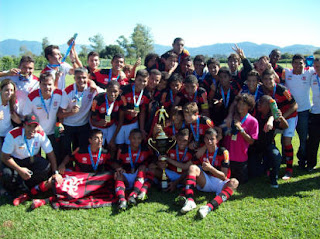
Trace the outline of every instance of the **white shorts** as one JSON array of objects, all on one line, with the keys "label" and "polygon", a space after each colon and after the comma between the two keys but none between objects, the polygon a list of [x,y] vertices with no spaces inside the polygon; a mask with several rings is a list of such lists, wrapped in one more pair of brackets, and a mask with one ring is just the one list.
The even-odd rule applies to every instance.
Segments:
[{"label": "white shorts", "polygon": [[214,192],[218,195],[222,190],[225,184],[229,182],[230,180],[228,179],[224,181],[218,178],[211,176],[210,176],[205,172],[202,170],[203,173],[205,177],[206,181],[206,183],[204,187],[202,189],[201,187],[197,185],[197,189],[200,191],[207,192]]},{"label": "white shorts", "polygon": [[113,136],[117,126],[116,125],[115,123],[113,124],[107,128],[102,129],[104,142],[109,143]]},{"label": "white shorts", "polygon": [[129,145],[130,143],[129,139],[129,135],[131,131],[131,130],[139,128],[138,124],[138,120],[137,122],[130,124],[126,125],[122,125],[122,126],[119,131],[116,137],[116,141],[115,139],[116,144],[124,144],[124,143]]},{"label": "white shorts", "polygon": [[135,173],[123,173],[124,176],[128,182],[129,186],[128,184],[128,189],[132,189],[136,178],[137,176],[138,171],[137,169]]},{"label": "white shorts", "polygon": [[288,119],[287,120],[288,124],[288,128],[284,130],[278,130],[278,128],[275,132],[275,134],[280,133],[285,137],[294,137],[295,133],[295,131],[298,119],[298,116]]},{"label": "white shorts", "polygon": [[172,182],[177,180],[179,179],[181,175],[178,173],[174,171],[167,169],[165,169],[165,172],[168,177]]}]

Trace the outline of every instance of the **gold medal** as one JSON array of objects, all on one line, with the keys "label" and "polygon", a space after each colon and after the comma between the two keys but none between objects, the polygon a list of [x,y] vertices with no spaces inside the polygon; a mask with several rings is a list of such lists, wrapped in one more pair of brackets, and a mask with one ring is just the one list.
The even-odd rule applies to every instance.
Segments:
[{"label": "gold medal", "polygon": [[4,118],[4,112],[2,111],[0,111],[0,120],[3,120]]},{"label": "gold medal", "polygon": [[112,122],[111,121],[111,116],[106,114],[105,117],[105,121],[108,123]]},{"label": "gold medal", "polygon": [[31,156],[30,159],[30,163],[32,163],[33,165],[34,161],[34,156]]},{"label": "gold medal", "polygon": [[182,169],[178,167],[177,168],[177,173],[181,173],[182,171]]},{"label": "gold medal", "polygon": [[140,112],[140,110],[139,106],[134,106],[134,111],[138,113]]},{"label": "gold medal", "polygon": [[232,138],[230,138],[234,141],[238,140],[237,139],[237,133],[236,135],[232,135]]}]

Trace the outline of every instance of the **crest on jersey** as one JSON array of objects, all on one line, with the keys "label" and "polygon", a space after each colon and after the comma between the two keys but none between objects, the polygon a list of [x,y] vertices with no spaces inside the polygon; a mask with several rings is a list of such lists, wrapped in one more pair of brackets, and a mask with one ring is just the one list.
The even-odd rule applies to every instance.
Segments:
[{"label": "crest on jersey", "polygon": [[102,113],[106,112],[106,110],[103,106],[102,108],[101,106],[100,111]]},{"label": "crest on jersey", "polygon": [[85,157],[83,157],[82,160],[82,162],[86,163],[87,162],[87,158]]}]

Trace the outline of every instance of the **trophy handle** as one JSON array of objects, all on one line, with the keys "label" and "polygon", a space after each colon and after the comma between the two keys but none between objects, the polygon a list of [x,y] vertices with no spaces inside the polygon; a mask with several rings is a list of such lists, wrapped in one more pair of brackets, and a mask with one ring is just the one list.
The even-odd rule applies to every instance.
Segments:
[{"label": "trophy handle", "polygon": [[167,151],[168,154],[169,150],[171,150],[174,146],[176,144],[176,140],[174,139],[169,140],[170,143],[173,142],[174,142],[169,148]]},{"label": "trophy handle", "polygon": [[148,141],[149,146],[153,149],[159,154],[160,154],[158,150],[151,144],[156,142],[151,139],[153,138],[149,138]]}]

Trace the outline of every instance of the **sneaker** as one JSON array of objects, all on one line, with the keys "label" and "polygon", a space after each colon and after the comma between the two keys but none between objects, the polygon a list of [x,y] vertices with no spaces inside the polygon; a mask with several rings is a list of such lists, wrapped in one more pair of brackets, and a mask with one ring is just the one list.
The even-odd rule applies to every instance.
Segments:
[{"label": "sneaker", "polygon": [[138,200],[140,201],[144,201],[148,199],[148,197],[146,193],[147,192],[141,192],[137,197]]},{"label": "sneaker", "polygon": [[310,166],[306,167],[306,171],[310,173],[314,170],[314,167],[308,167]]},{"label": "sneaker", "polygon": [[175,198],[175,204],[178,205],[183,206],[186,202],[187,200],[185,196],[179,195],[179,196]]},{"label": "sneaker", "polygon": [[17,206],[26,201],[29,200],[30,196],[29,198],[28,194],[24,193],[26,194],[22,194],[18,197],[13,200],[13,205],[16,206]]},{"label": "sneaker", "polygon": [[292,177],[292,173],[290,172],[286,172],[284,176],[281,178],[284,180],[290,180]]},{"label": "sneaker", "polygon": [[206,217],[207,215],[211,210],[211,208],[209,206],[205,205],[206,206],[202,206],[200,207],[198,212],[200,216],[202,219]]},{"label": "sneaker", "polygon": [[271,186],[270,184],[271,188],[279,188],[279,186],[277,182],[276,178],[272,179],[271,180]]},{"label": "sneaker", "polygon": [[181,213],[185,214],[186,213],[196,208],[196,203],[192,200],[187,200],[181,210]]},{"label": "sneaker", "polygon": [[126,200],[123,200],[119,201],[118,209],[121,210],[126,210],[127,208],[127,201]]},{"label": "sneaker", "polygon": [[31,209],[33,210],[42,206],[46,204],[46,201],[43,199],[34,199],[32,202]]},{"label": "sneaker", "polygon": [[128,204],[134,206],[138,203],[137,202],[134,196],[130,196],[128,199]]}]

